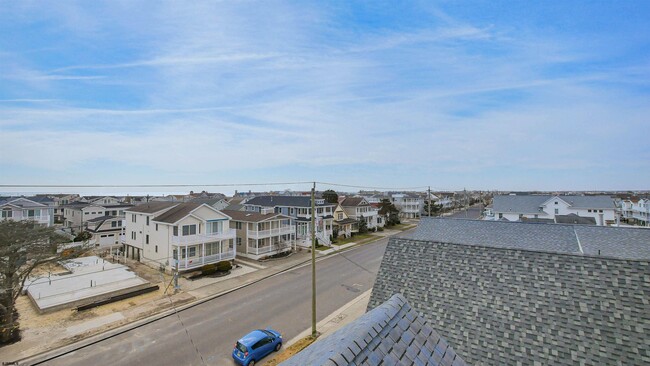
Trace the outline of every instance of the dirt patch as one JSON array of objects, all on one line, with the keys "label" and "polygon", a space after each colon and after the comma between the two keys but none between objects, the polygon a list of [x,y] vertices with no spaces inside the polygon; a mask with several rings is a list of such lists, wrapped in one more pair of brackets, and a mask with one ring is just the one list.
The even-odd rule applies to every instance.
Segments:
[{"label": "dirt patch", "polygon": [[294,355],[298,353],[318,339],[311,336],[306,337],[301,339],[292,345],[284,349],[279,353],[277,354],[271,359],[265,362],[264,366],[274,366],[280,363],[285,361]]}]

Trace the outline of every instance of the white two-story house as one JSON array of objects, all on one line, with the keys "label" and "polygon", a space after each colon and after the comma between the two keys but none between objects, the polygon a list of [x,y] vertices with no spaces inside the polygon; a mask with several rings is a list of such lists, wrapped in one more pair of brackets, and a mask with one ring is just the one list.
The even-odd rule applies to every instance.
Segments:
[{"label": "white two-story house", "polygon": [[29,220],[44,226],[52,226],[54,221],[53,208],[45,204],[39,203],[24,197],[19,197],[17,198],[9,198],[1,202],[0,205],[1,219],[5,220],[24,221]]},{"label": "white two-story house", "polygon": [[649,221],[650,223],[650,199],[639,199],[637,202],[633,203],[631,209],[632,215],[632,219],[634,219],[638,224],[646,226],[650,226]]},{"label": "white two-story house", "polygon": [[63,207],[65,221],[64,226],[66,231],[70,232],[72,234],[76,234],[87,229],[89,225],[93,226],[96,224],[88,224],[92,222],[92,220],[106,216],[111,216],[117,218],[124,218],[125,212],[124,211],[134,206],[130,204],[105,204],[107,205],[78,202],[67,205]]},{"label": "white two-story house", "polygon": [[234,260],[236,253],[235,242],[235,231],[230,228],[230,217],[206,204],[195,203],[151,202],[133,207],[126,211],[124,235],[122,242],[127,256],[151,266],[163,268],[170,271],[176,268],[180,271],[196,269],[204,265],[226,260]]},{"label": "white two-story house", "polygon": [[546,219],[555,221],[556,216],[564,216],[572,214],[582,217],[589,217],[594,219],[597,225],[610,225],[616,223],[616,214],[617,208],[612,198],[608,196],[564,196],[554,195],[498,195],[494,197],[491,209],[486,211],[485,220],[497,220],[520,221],[524,219]]},{"label": "white two-story house", "polygon": [[[311,220],[311,198],[308,196],[257,196],[246,201],[243,205],[245,210],[263,213],[273,212],[292,217],[296,228],[296,240],[298,245],[306,247],[311,247],[311,232],[310,228]],[[315,226],[316,230],[315,235],[320,244],[330,245],[333,226],[334,212],[336,204],[326,202],[324,199],[315,199]]]},{"label": "white two-story house", "polygon": [[236,241],[237,255],[257,260],[272,255],[288,251],[294,249],[296,244],[295,237],[296,229],[292,218],[288,216],[271,212],[265,213],[246,211],[222,210],[223,213],[231,217],[230,228],[236,232]]},{"label": "white two-story house", "polygon": [[380,218],[378,214],[378,210],[369,204],[365,198],[361,197],[346,197],[339,203],[340,205],[346,213],[348,217],[357,220],[365,220],[368,229],[373,229],[379,227],[383,227],[384,225],[383,219]]},{"label": "white two-story house", "polygon": [[410,219],[420,218],[420,215],[423,208],[424,202],[423,198],[416,194],[406,192],[408,193],[396,193],[391,195],[392,202],[400,212],[399,211],[399,218]]}]

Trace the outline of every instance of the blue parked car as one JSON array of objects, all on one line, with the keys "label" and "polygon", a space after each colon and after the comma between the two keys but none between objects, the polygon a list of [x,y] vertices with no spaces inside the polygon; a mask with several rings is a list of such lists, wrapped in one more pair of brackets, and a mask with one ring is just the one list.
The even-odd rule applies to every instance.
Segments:
[{"label": "blue parked car", "polygon": [[245,366],[252,366],[261,359],[273,351],[278,351],[282,345],[282,337],[280,333],[271,329],[264,330],[255,330],[249,333],[237,341],[232,353],[233,359],[239,364]]}]

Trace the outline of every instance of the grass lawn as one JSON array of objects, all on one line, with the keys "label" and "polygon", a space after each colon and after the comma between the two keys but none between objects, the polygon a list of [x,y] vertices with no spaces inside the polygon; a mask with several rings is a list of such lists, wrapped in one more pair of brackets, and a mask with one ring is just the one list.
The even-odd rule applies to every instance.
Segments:
[{"label": "grass lawn", "polygon": [[354,236],[350,238],[338,238],[335,244],[336,245],[342,245],[347,244],[353,242],[359,242],[369,238],[374,238],[378,237],[370,233],[367,233],[363,234],[357,234]]}]

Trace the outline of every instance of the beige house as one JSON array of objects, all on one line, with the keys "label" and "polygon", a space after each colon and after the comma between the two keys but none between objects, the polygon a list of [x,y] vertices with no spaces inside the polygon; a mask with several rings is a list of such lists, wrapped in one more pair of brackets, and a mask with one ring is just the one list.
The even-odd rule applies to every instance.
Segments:
[{"label": "beige house", "polygon": [[236,233],[236,241],[237,255],[258,260],[264,257],[288,251],[295,247],[296,243],[295,234],[295,225],[292,224],[292,218],[285,215],[274,213],[262,213],[246,211],[240,211],[224,210],[223,213],[231,217],[230,226]]},{"label": "beige house", "polygon": [[384,226],[383,220],[378,220],[378,210],[369,204],[365,198],[361,197],[347,197],[339,203],[342,208],[347,214],[349,218],[357,220],[365,220],[368,229],[371,229]]},{"label": "beige house", "polygon": [[226,260],[234,260],[236,253],[235,242],[235,231],[230,228],[231,217],[206,204],[195,203],[151,202],[136,206],[126,211],[124,235],[122,241],[127,256],[142,262],[150,266],[155,266],[169,270],[177,268],[181,271],[196,269],[204,265]]},{"label": "beige house", "polygon": [[338,237],[344,237],[349,238],[354,233],[358,232],[358,221],[349,217],[345,210],[338,204],[334,212],[334,220],[333,224],[338,233]]}]

